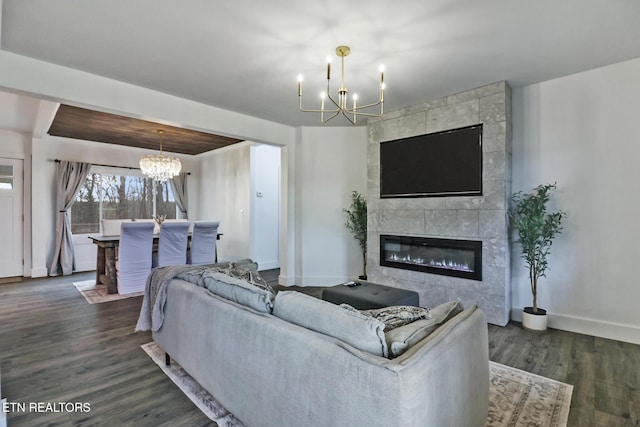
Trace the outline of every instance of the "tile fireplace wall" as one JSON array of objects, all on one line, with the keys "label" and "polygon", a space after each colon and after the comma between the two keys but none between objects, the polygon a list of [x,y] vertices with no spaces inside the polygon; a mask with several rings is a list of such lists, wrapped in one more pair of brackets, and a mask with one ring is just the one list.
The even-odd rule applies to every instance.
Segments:
[{"label": "tile fireplace wall", "polygon": [[[451,300],[459,298],[465,306],[475,303],[484,311],[490,324],[506,325],[511,305],[509,243],[506,218],[511,188],[511,89],[505,82],[499,82],[385,114],[382,118],[370,119],[368,123],[368,184],[367,188],[368,212],[368,251],[367,270],[370,281],[416,291],[420,294],[421,305],[429,307]],[[483,196],[380,199],[379,174],[379,142],[462,127],[483,122]],[[482,260],[483,281],[479,281],[380,266],[380,234],[475,240],[481,240],[483,249]]]}]

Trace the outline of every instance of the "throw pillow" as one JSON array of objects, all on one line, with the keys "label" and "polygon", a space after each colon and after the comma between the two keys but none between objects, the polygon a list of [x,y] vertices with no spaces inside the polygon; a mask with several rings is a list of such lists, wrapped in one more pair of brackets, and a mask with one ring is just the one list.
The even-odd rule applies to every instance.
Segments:
[{"label": "throw pillow", "polygon": [[366,316],[354,309],[355,311],[345,310],[339,306],[296,291],[281,291],[276,294],[273,312],[275,316],[294,324],[339,339],[357,349],[380,356],[388,357],[388,352],[384,334],[384,324],[370,316]]},{"label": "throw pillow", "polygon": [[416,321],[412,323],[393,329],[385,333],[388,348],[391,356],[396,357],[404,353],[412,346],[432,333],[448,320],[463,311],[463,307],[458,300],[442,304],[430,310],[430,318]]},{"label": "throw pillow", "polygon": [[349,311],[361,313],[367,316],[377,319],[385,324],[385,333],[391,330],[422,319],[430,319],[430,309],[421,307],[411,306],[394,306],[384,307],[379,309],[359,310],[344,302],[340,307]]},{"label": "throw pillow", "polygon": [[255,272],[249,270],[235,269],[221,269],[217,271],[213,269],[203,274],[202,280],[206,288],[211,292],[221,297],[264,313],[271,313],[275,294],[272,288]]},{"label": "throw pillow", "polygon": [[219,271],[232,277],[247,281],[250,284],[257,287],[265,290],[274,294],[275,296],[275,291],[260,275],[257,270],[254,270],[250,268],[245,268],[245,265],[235,266],[232,264],[229,268],[225,268],[219,269]]},{"label": "throw pillow", "polygon": [[386,325],[385,332],[411,323],[423,319],[430,319],[430,309],[421,307],[411,306],[390,306],[385,308],[367,310],[361,311],[365,314],[371,315],[374,318],[381,321]]},{"label": "throw pillow", "polygon": [[258,264],[250,259],[244,259],[236,261],[230,263],[229,266],[233,268],[240,268],[257,272],[258,270]]}]

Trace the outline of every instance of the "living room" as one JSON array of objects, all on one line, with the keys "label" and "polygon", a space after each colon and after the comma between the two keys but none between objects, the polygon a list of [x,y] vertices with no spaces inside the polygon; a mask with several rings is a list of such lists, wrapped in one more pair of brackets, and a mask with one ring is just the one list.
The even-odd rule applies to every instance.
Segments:
[{"label": "living room", "polygon": [[[505,159],[510,188],[503,196],[520,190],[528,191],[541,183],[558,182],[552,206],[568,213],[563,232],[554,242],[547,277],[542,280],[539,298],[549,312],[549,327],[640,345],[640,316],[635,306],[640,296],[632,266],[639,231],[635,225],[635,184],[639,178],[635,159],[639,153],[633,114],[640,111],[640,51],[623,59],[604,55],[577,72],[566,66],[567,72],[525,85],[511,82],[507,74],[486,82],[469,72],[466,87],[443,88],[413,103],[387,111],[381,121],[410,122],[417,106],[425,111],[423,132],[413,121],[405,127],[415,134],[428,133],[428,116],[423,104],[505,81],[511,96],[505,98],[505,115],[510,114],[511,126],[505,129],[505,144],[510,144],[511,160]],[[341,282],[361,274],[358,247],[344,226],[344,209],[353,190],[367,195],[373,211],[378,203],[372,190],[376,182],[370,174],[371,134],[377,125],[355,126],[288,125],[192,100],[8,51],[0,50],[0,85],[7,93],[25,96],[35,107],[36,125],[28,132],[4,128],[0,133],[0,156],[25,160],[25,277],[46,277],[53,249],[55,159],[91,161],[135,168],[142,150],[82,141],[69,141],[47,135],[45,131],[59,101],[142,118],[153,118],[193,129],[205,129],[253,141],[282,147],[282,188],[283,192],[280,283],[286,285],[324,285]],[[529,277],[514,243],[504,255],[506,288],[504,310],[511,319],[519,322],[522,308],[530,303]],[[208,184],[199,177],[212,159],[183,156],[184,169],[193,172],[190,188],[194,217],[203,218],[216,213],[198,201],[206,198]],[[624,14],[637,17],[637,8],[625,3],[611,9],[611,20],[617,20],[633,35]],[[388,56],[388,97],[392,96],[393,55]],[[299,114],[295,104],[295,76],[291,76],[291,115]],[[286,52],[288,60],[319,53],[303,50]],[[608,50],[608,34],[601,33],[598,50]],[[250,254],[228,252],[230,258],[241,259]],[[353,58],[367,53],[354,46]],[[397,132],[391,138],[410,135]],[[3,47],[7,36],[3,25]],[[287,83],[277,89],[287,91]],[[316,72],[323,74],[322,63]],[[7,0],[3,4],[16,7]]]}]

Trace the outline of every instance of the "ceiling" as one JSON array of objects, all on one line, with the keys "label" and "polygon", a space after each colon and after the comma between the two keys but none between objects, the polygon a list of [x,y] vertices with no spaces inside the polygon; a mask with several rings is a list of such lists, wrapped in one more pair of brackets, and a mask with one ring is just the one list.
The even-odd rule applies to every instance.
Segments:
[{"label": "ceiling", "polygon": [[[326,56],[334,56],[335,47],[344,43],[352,48],[345,65],[346,85],[351,93],[357,92],[362,104],[377,97],[378,64],[385,63],[385,111],[391,111],[501,80],[518,87],[640,57],[640,0],[535,0],[426,0],[308,1],[272,0],[268,2],[248,1],[99,0],[2,0],[1,49],[291,126],[320,125],[317,115],[298,111],[296,76],[305,75],[305,108],[319,107],[318,93],[325,88]],[[343,118],[328,122],[333,125],[349,125]],[[339,66],[334,65],[334,81]]]},{"label": "ceiling", "polygon": [[[243,140],[175,127],[137,119],[65,105],[60,105],[48,132],[50,135],[70,138],[143,148],[151,150],[158,150],[162,141],[163,150],[168,152],[195,155],[237,143]],[[164,131],[163,136],[159,135],[158,130]]]}]

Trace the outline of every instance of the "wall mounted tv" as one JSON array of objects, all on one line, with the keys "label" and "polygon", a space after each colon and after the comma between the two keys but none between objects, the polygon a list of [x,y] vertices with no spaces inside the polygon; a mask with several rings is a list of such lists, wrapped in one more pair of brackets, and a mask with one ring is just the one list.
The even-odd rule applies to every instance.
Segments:
[{"label": "wall mounted tv", "polygon": [[482,124],[384,142],[380,142],[380,198],[420,197],[482,195]]}]

